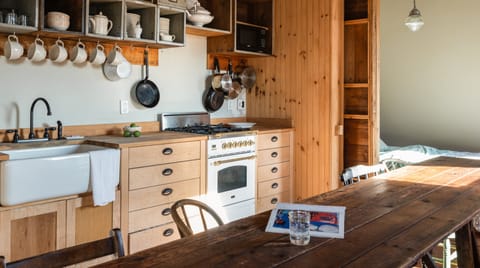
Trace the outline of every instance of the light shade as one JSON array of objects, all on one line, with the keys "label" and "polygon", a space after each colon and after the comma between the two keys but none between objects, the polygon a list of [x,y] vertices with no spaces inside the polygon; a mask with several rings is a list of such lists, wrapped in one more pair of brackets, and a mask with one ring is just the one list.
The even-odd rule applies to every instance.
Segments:
[{"label": "light shade", "polygon": [[416,7],[415,0],[414,1],[414,8],[410,11],[409,15],[405,20],[405,25],[413,32],[418,31],[424,24],[423,18],[420,12]]}]

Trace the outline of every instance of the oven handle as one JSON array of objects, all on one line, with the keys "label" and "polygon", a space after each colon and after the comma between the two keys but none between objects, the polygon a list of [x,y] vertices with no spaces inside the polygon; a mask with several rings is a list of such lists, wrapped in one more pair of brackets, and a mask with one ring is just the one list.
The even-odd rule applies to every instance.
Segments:
[{"label": "oven handle", "polygon": [[226,160],[222,160],[213,162],[214,167],[215,166],[218,166],[224,164],[234,162],[245,160],[251,160],[256,159],[256,155],[252,156],[238,158]]}]

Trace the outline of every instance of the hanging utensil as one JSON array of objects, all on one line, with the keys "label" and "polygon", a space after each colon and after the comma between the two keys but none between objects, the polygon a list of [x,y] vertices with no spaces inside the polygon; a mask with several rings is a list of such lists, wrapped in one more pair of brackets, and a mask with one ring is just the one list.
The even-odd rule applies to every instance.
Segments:
[{"label": "hanging utensil", "polygon": [[223,91],[221,91],[213,89],[213,87],[210,87],[205,90],[203,95],[202,98],[203,105],[205,109],[209,112],[214,112],[220,109],[224,102],[225,97]]},{"label": "hanging utensil", "polygon": [[243,68],[242,72],[239,75],[239,77],[243,86],[248,89],[252,88],[255,85],[256,81],[256,72],[254,68],[250,66],[246,66],[248,67]]},{"label": "hanging utensil", "polygon": [[214,60],[214,67],[213,74],[208,77],[206,83],[206,88],[213,87],[213,89],[216,89],[221,90],[221,82],[222,74],[220,74],[219,62],[217,57],[215,57]]},{"label": "hanging utensil", "polygon": [[144,49],[144,54],[145,78],[139,82],[138,82],[136,86],[135,93],[137,100],[140,104],[148,108],[153,108],[158,104],[160,97],[160,93],[158,87],[153,82],[149,80],[149,72],[148,53],[148,49]]}]

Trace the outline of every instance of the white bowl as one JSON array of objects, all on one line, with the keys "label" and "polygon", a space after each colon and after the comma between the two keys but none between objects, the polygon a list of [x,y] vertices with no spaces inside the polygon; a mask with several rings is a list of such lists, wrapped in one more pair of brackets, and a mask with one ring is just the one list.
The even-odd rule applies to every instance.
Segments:
[{"label": "white bowl", "polygon": [[132,133],[136,131],[142,132],[140,131],[142,131],[142,127],[138,126],[134,127],[126,126],[122,129],[125,131],[127,130]]},{"label": "white bowl", "polygon": [[197,14],[192,14],[187,16],[187,19],[191,22],[196,26],[202,27],[202,26],[211,22],[214,18],[215,17],[206,14],[202,14],[196,13]]},{"label": "white bowl", "polygon": [[70,24],[70,16],[64,13],[60,12],[54,12],[48,12],[47,15],[47,26],[50,28],[56,29],[57,30],[64,31],[68,29]]}]

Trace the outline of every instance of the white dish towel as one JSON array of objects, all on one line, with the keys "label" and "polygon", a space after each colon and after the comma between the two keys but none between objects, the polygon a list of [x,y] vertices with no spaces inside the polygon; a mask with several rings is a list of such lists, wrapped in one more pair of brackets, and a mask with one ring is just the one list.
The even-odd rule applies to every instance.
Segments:
[{"label": "white dish towel", "polygon": [[120,165],[120,150],[114,149],[108,149],[104,150],[89,151],[90,159],[90,177],[93,197],[94,205],[97,206],[103,206],[115,200],[115,195],[116,187],[119,183]]}]

